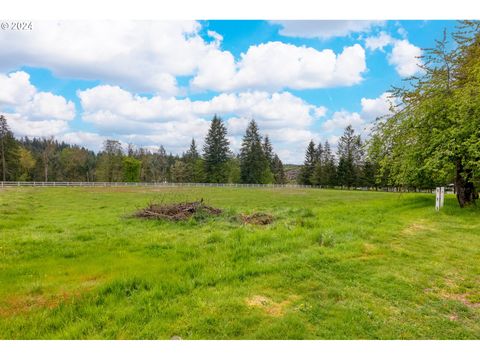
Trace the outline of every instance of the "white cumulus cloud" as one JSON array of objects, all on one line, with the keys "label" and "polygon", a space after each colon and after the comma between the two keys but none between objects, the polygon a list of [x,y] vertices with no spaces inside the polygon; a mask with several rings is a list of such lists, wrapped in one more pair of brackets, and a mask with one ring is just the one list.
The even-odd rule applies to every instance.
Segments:
[{"label": "white cumulus cloud", "polygon": [[[216,114],[224,118],[230,136],[232,150],[237,151],[247,124],[253,118],[257,121],[262,132],[270,135],[277,149],[290,149],[297,144],[303,146],[303,142],[312,135],[309,129],[314,122],[326,114],[326,108],[310,104],[288,92],[272,93],[259,91],[236,93],[223,93],[205,101],[194,101],[188,98],[181,99],[157,95],[149,97],[137,95],[117,86],[102,85],[78,92],[83,110],[82,119],[94,126],[101,136],[112,136],[126,143],[132,142],[140,146],[150,146],[162,144],[175,153],[183,152],[193,136],[201,144],[210,124],[211,117]],[[290,159],[294,158],[294,153]]]},{"label": "white cumulus cloud", "polygon": [[68,122],[72,120],[75,116],[75,106],[73,102],[67,100],[63,97],[49,92],[39,92],[30,82],[30,77],[28,73],[21,71],[8,74],[0,74],[0,110],[7,118],[12,131],[18,136],[43,136],[56,135],[68,129]]},{"label": "white cumulus cloud", "polygon": [[286,36],[308,38],[318,38],[324,40],[336,37],[342,37],[350,35],[354,33],[370,32],[374,26],[384,26],[384,21],[347,20],[282,20],[280,21],[271,21],[271,23],[282,25],[279,34]]},{"label": "white cumulus cloud", "polygon": [[372,121],[378,118],[391,114],[391,109],[392,105],[394,106],[399,102],[394,98],[393,98],[391,93],[385,92],[378,97],[373,99],[369,98],[362,98],[361,101],[362,113],[362,117],[368,121]]},{"label": "white cumulus cloud", "polygon": [[349,86],[360,83],[362,79],[362,73],[366,71],[365,50],[358,44],[344,48],[341,53],[336,54],[330,49],[319,50],[309,47],[292,45],[276,41],[250,46],[246,53],[243,53],[237,62],[229,52],[220,51],[210,52],[209,56],[200,61],[198,72],[191,82],[192,88],[209,89],[220,91],[245,90],[260,90],[278,91],[286,88],[293,89],[309,89],[342,86]]},{"label": "white cumulus cloud", "polygon": [[211,43],[206,42],[198,33],[201,27],[199,23],[194,21],[36,21],[34,31],[0,32],[0,46],[2,53],[0,60],[0,69],[6,70],[26,65],[51,69],[56,76],[113,82],[140,91],[150,91],[171,94],[178,93],[176,76],[189,76],[195,73],[198,61],[219,45],[219,36],[211,33],[215,40]]},{"label": "white cumulus cloud", "polygon": [[388,34],[382,31],[379,35],[375,36],[367,37],[365,40],[365,47],[370,50],[373,51],[379,49],[384,52],[384,47],[385,47],[392,44],[395,40]]},{"label": "white cumulus cloud", "polygon": [[365,47],[372,51],[379,50],[384,51],[384,47],[391,46],[392,48],[391,52],[387,55],[387,59],[390,65],[393,65],[398,74],[403,77],[407,77],[412,76],[422,71],[420,65],[422,65],[422,61],[420,58],[422,54],[422,49],[412,44],[406,39],[399,40],[392,37],[389,34],[382,32],[376,36],[367,37],[365,40]]},{"label": "white cumulus cloud", "polygon": [[193,88],[219,91],[305,89],[353,85],[359,83],[366,68],[364,48],[357,44],[346,48],[338,55],[329,49],[319,50],[303,46],[296,46],[280,42],[271,42],[253,45],[237,60],[230,51],[221,50],[223,36],[215,31],[207,30],[208,41],[200,35],[201,24],[194,21],[37,21],[33,32],[0,32],[0,47],[3,51],[0,60],[0,71],[8,71],[24,66],[40,67],[50,69],[55,76],[79,79],[95,80],[120,86],[136,92],[148,92],[175,96],[185,91],[179,88],[176,77],[193,77],[192,84]]},{"label": "white cumulus cloud", "polygon": [[395,42],[391,53],[388,58],[389,63],[394,66],[399,75],[406,77],[412,76],[421,71],[420,65],[422,60],[418,58],[423,54],[420,48],[412,44],[407,40],[400,40]]},{"label": "white cumulus cloud", "polygon": [[334,112],[333,115],[322,124],[322,129],[333,136],[337,136],[341,134],[346,126],[350,125],[359,133],[363,136],[368,136],[374,121],[378,118],[391,114],[391,105],[397,104],[396,99],[392,98],[391,93],[386,92],[375,98],[362,98],[360,102],[361,106],[361,112],[351,112],[344,110]]},{"label": "white cumulus cloud", "polygon": [[0,105],[15,105],[24,103],[28,102],[36,91],[35,87],[30,83],[30,77],[28,73],[22,71],[19,71],[8,74],[0,74]]}]

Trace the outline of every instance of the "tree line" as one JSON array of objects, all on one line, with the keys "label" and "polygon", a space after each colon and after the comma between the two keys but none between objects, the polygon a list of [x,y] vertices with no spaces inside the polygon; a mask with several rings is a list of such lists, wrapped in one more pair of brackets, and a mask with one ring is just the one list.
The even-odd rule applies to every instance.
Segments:
[{"label": "tree line", "polygon": [[351,126],[347,127],[339,142],[336,162],[331,155],[328,143],[316,146],[312,141],[307,147],[304,164],[299,177],[301,183],[351,187],[362,186],[392,186],[406,189],[429,188],[453,184],[460,207],[473,205],[479,197],[478,189],[480,185],[480,21],[463,21],[458,23],[456,30],[450,36],[445,31],[441,40],[436,40],[434,48],[423,49],[425,54],[421,58],[421,74],[407,79],[403,87],[392,87],[391,96],[397,102],[391,106],[391,114],[377,119],[372,134],[365,143],[354,132]]},{"label": "tree line", "polygon": [[[432,188],[453,183],[459,204],[462,208],[475,203],[480,185],[480,21],[461,21],[452,35],[444,34],[432,49],[425,49],[421,61],[421,75],[405,79],[405,86],[392,88],[391,94],[395,101],[391,108],[391,114],[377,119],[370,137],[364,141],[350,125],[346,127],[334,154],[328,142],[316,144],[311,140],[306,149],[304,163],[298,173],[297,182],[301,184],[348,188],[361,187],[400,187],[405,189]],[[130,146],[125,151],[119,141],[106,140],[101,152],[95,153],[85,148],[60,142],[53,139],[15,139],[4,116],[0,116],[0,172],[2,180],[71,181],[107,181],[188,182],[282,184],[287,181],[282,161],[274,151],[268,136],[262,136],[254,119],[248,124],[239,153],[235,154],[230,150],[226,127],[219,117],[213,116],[201,154],[193,138],[189,149],[180,156],[168,154],[162,145],[157,151]]]},{"label": "tree line", "polygon": [[60,142],[52,138],[15,138],[4,115],[0,115],[0,175],[2,181],[88,181],[133,182],[232,183],[284,184],[286,181],[283,163],[273,149],[269,137],[261,135],[255,120],[251,120],[247,128],[239,154],[235,154],[230,150],[226,127],[221,119],[215,115],[212,120],[204,142],[203,151],[199,150],[193,138],[189,149],[181,155],[173,155],[167,152],[162,145],[155,151],[145,148],[136,148],[130,143],[125,150],[119,141],[110,139],[104,142],[102,150],[97,153],[80,146]]},{"label": "tree line", "polygon": [[367,143],[362,141],[361,136],[356,134],[352,126],[348,125],[345,129],[343,134],[338,141],[336,155],[332,152],[331,147],[328,141],[316,145],[312,139],[306,148],[304,163],[298,176],[298,183],[306,185],[319,185],[325,187],[340,187],[344,188],[363,187],[376,187],[384,184],[377,183],[374,165],[366,154]]}]

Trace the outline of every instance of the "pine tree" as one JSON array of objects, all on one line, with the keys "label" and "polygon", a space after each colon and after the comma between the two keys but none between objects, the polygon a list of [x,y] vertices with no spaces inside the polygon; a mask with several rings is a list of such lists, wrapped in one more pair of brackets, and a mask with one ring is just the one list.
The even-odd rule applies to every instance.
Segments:
[{"label": "pine tree", "polygon": [[317,156],[316,151],[315,143],[311,140],[307,147],[305,155],[305,159],[299,175],[299,183],[305,185],[312,185],[312,181],[314,173],[316,161]]},{"label": "pine tree", "polygon": [[286,178],[282,161],[280,159],[277,154],[275,154],[273,160],[272,170],[275,184],[285,184],[286,182]]},{"label": "pine tree", "polygon": [[323,148],[323,169],[321,178],[320,183],[326,186],[336,186],[336,172],[335,159],[333,154],[332,154],[330,145],[328,141],[325,141]]},{"label": "pine tree", "polygon": [[195,160],[199,158],[199,154],[197,150],[196,143],[194,138],[193,137],[188,151],[186,152],[185,157],[186,160]]},{"label": "pine tree", "polygon": [[338,154],[339,162],[337,170],[337,174],[338,184],[349,188],[355,185],[358,185],[358,178],[359,168],[361,164],[360,162],[362,158],[362,146],[360,136],[355,134],[352,126],[348,125],[345,129],[343,134],[338,143]]},{"label": "pine tree", "polygon": [[229,153],[229,142],[226,136],[227,135],[227,131],[221,119],[215,115],[212,120],[210,128],[205,139],[204,149],[204,165],[206,182],[217,183],[225,183],[228,179],[228,173],[227,164]]},{"label": "pine tree", "polygon": [[262,141],[256,122],[252,119],[249,124],[244,135],[240,153],[240,179],[242,183],[248,183],[259,184],[268,183],[273,181],[273,176],[270,169],[270,166],[262,145]]},{"label": "pine tree", "polygon": [[18,149],[18,144],[13,135],[8,125],[6,118],[2,115],[0,115],[0,165],[1,171],[2,181],[14,180],[18,165],[19,158]]},{"label": "pine tree", "polygon": [[269,167],[273,174],[273,166],[274,154],[272,145],[268,136],[267,134],[264,138],[263,144],[262,145],[263,151],[267,160]]},{"label": "pine tree", "polygon": [[232,155],[231,157],[230,155],[228,162],[227,161],[228,175],[228,183],[239,183],[241,182],[240,175],[240,161],[239,156],[236,156]]},{"label": "pine tree", "polygon": [[363,163],[363,164],[361,172],[361,185],[364,186],[369,187],[373,187],[376,185],[376,181],[375,177],[376,173],[376,167],[374,163],[368,159]]},{"label": "pine tree", "polygon": [[183,160],[186,166],[186,177],[184,181],[194,183],[201,181],[201,175],[199,169],[199,164],[201,161],[200,156],[197,150],[196,144],[194,139],[192,137],[192,141],[189,150],[183,155]]},{"label": "pine tree", "polygon": [[312,184],[315,185],[322,185],[322,180],[324,168],[323,159],[323,148],[321,143],[319,143],[316,150],[316,156],[314,172],[312,176]]}]

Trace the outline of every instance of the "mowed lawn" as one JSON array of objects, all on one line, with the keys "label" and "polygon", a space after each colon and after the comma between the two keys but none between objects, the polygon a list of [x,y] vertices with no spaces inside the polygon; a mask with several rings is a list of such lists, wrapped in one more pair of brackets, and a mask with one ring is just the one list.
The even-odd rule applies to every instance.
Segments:
[{"label": "mowed lawn", "polygon": [[[436,214],[433,195],[306,189],[176,188],[162,189],[130,188],[0,188],[0,338],[7,339],[251,339],[480,339],[480,209],[459,209],[454,197],[448,194],[444,210]],[[131,218],[131,213],[153,201],[162,202],[200,200],[224,210],[222,216],[175,223]],[[237,215],[266,211],[277,218],[272,225],[243,225]]]}]

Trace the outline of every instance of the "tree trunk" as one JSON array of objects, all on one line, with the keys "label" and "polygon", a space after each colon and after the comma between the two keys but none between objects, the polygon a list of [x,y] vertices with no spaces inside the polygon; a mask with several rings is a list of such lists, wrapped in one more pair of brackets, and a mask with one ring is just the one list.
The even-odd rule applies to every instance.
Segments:
[{"label": "tree trunk", "polygon": [[471,181],[472,177],[472,170],[464,170],[463,165],[460,159],[456,161],[455,191],[457,198],[459,204],[462,208],[466,206],[473,205],[475,204],[475,199],[478,198],[478,194],[476,190],[473,182]]}]

